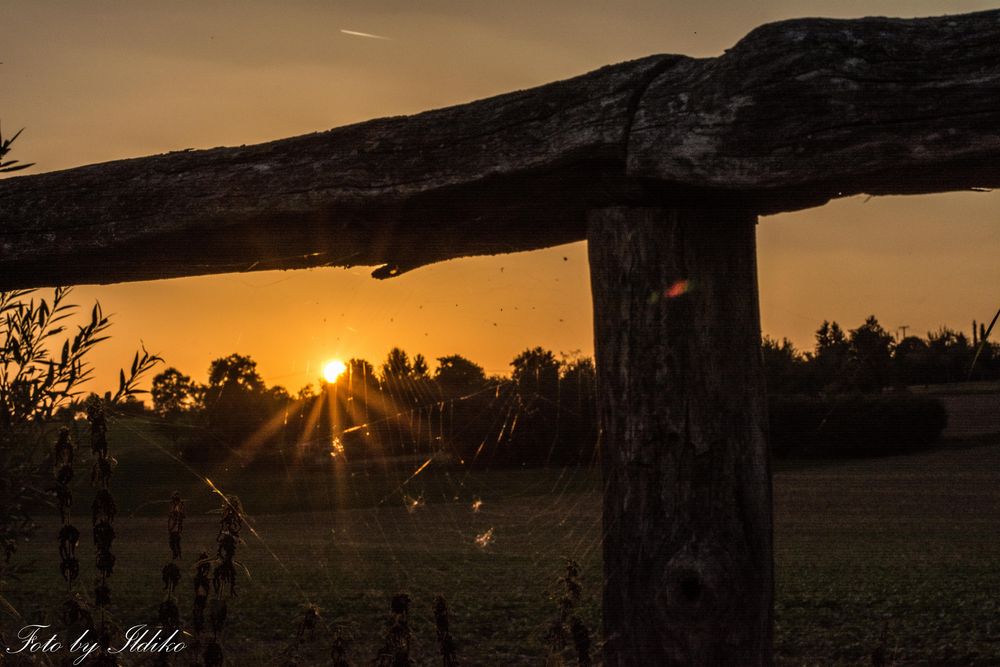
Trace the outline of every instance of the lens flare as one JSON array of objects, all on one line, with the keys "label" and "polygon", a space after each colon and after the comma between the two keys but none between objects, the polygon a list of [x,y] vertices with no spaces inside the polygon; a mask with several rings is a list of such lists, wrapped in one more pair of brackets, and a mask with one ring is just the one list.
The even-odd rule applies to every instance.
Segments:
[{"label": "lens flare", "polygon": [[676,298],[689,292],[692,286],[691,281],[686,279],[684,280],[678,280],[665,290],[664,296],[668,298]]}]

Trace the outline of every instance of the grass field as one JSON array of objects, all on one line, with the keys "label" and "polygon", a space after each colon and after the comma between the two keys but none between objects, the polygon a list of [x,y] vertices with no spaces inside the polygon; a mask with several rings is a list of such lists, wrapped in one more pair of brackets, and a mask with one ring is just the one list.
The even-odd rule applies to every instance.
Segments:
[{"label": "grass field", "polygon": [[[246,565],[224,643],[229,665],[281,664],[305,602],[319,604],[324,619],[315,644],[307,648],[304,662],[325,658],[330,648],[326,628],[338,627],[351,638],[351,656],[357,664],[371,664],[382,632],[391,594],[402,591],[410,593],[417,665],[437,665],[431,602],[439,592],[448,598],[463,665],[538,665],[543,661],[546,627],[555,616],[563,556],[580,561],[584,588],[581,614],[598,637],[601,554],[599,480],[594,471],[564,470],[465,472],[429,469],[411,479],[413,464],[382,471],[335,470],[295,467],[276,472],[210,471],[213,483],[242,497],[254,528],[236,557]],[[869,664],[871,652],[882,644],[891,664],[1000,665],[1000,443],[859,461],[785,464],[775,473],[776,555],[776,649],[780,665]],[[114,481],[121,512],[116,522],[118,564],[112,581],[115,616],[126,625],[154,621],[162,593],[159,570],[168,558],[163,501],[176,487],[188,498],[189,519],[184,533],[185,563],[214,544],[218,505],[207,485],[152,445],[150,435],[135,424],[119,424],[112,447],[121,462]],[[54,539],[58,517],[44,515],[38,538],[19,551],[18,562],[34,562],[34,569],[3,591],[27,619],[51,619],[64,596]],[[75,495],[78,526],[85,529],[91,493],[81,479]],[[82,582],[91,583],[93,550],[86,536],[80,547]],[[190,611],[190,574],[186,571],[180,590],[182,615]],[[21,622],[4,617],[2,630],[9,635]],[[492,529],[493,540],[483,547],[475,539]]]}]

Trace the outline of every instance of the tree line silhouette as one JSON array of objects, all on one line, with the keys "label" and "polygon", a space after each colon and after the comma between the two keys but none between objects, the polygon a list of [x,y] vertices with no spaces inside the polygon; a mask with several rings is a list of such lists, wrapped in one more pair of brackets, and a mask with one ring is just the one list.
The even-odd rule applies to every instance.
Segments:
[{"label": "tree line silhouette", "polygon": [[779,342],[765,336],[762,347],[765,372],[769,392],[781,394],[809,394],[877,393],[889,388],[901,389],[910,386],[1000,379],[1000,347],[986,340],[991,330],[973,321],[973,341],[962,332],[945,327],[928,333],[926,337],[908,336],[898,340],[883,327],[874,316],[869,316],[859,327],[845,331],[835,322],[824,321],[816,332],[814,351],[801,353],[786,338]]},{"label": "tree line silhouette", "polygon": [[[365,359],[350,359],[337,381],[306,385],[294,395],[281,386],[266,386],[252,357],[235,354],[211,362],[207,384],[199,384],[173,367],[153,379],[152,401],[166,431],[188,459],[207,462],[234,459],[243,463],[308,463],[326,460],[437,456],[469,465],[533,466],[550,464],[571,465],[593,462],[598,442],[595,365],[589,357],[557,355],[538,346],[512,359],[510,376],[487,375],[482,366],[460,355],[440,356],[433,371],[424,357],[393,348],[378,368]],[[961,332],[943,328],[924,337],[909,336],[897,341],[872,315],[856,328],[845,331],[835,322],[824,321],[816,332],[814,350],[802,354],[787,340],[763,339],[762,356],[769,391],[775,396],[793,395],[811,397],[876,394],[913,385],[1000,379],[1000,355],[996,346],[985,341],[986,330],[975,331],[973,343]],[[799,405],[820,405],[815,402],[783,403],[771,412],[792,422]],[[784,431],[780,424],[771,426],[777,436]]]},{"label": "tree line silhouette", "polygon": [[208,462],[229,459],[260,463],[306,463],[342,458],[348,461],[375,458],[434,455],[471,465],[532,465],[589,463],[597,442],[595,376],[592,359],[574,356],[561,358],[540,347],[523,351],[511,363],[511,376],[487,376],[483,367],[460,355],[441,356],[433,373],[423,355],[410,356],[401,348],[393,348],[378,369],[364,359],[350,359],[337,381],[306,385],[293,396],[283,386],[266,386],[252,357],[235,354],[211,362],[206,385],[199,384],[173,367],[154,377],[152,390],[153,408],[165,422],[163,427],[188,459]]}]

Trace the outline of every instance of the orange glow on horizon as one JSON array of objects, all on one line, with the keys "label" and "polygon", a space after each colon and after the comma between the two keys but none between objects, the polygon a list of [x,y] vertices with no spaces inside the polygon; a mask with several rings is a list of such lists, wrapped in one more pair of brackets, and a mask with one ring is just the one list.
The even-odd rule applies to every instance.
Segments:
[{"label": "orange glow on horizon", "polygon": [[[537,2],[530,12],[506,12],[495,3],[438,3],[433,11],[388,11],[377,3],[262,2],[251,11],[210,3],[121,3],[97,13],[88,3],[42,3],[14,0],[4,15],[3,120],[13,130],[26,126],[12,157],[36,164],[26,174],[176,150],[252,144],[384,117],[416,113],[561,80],[610,64],[667,51],[700,58],[718,55],[763,23],[812,15],[854,19],[864,14],[904,16],[970,12],[993,8],[986,0],[940,0],[908,4],[879,0],[864,4],[827,2],[667,3],[641,0],[626,7],[605,3]],[[429,360],[459,354],[484,367],[488,375],[508,375],[515,355],[538,345],[558,353],[594,354],[587,245],[578,242],[526,253],[452,259],[379,281],[364,267],[249,272],[77,287],[73,299],[86,310],[97,299],[113,317],[112,337],[89,358],[95,375],[84,391],[111,391],[141,342],[175,368],[203,383],[212,360],[237,352],[253,358],[266,384],[284,386],[291,394],[325,376],[324,367],[333,357],[365,359],[377,370],[393,346]],[[920,336],[943,325],[962,330],[996,312],[996,294],[987,287],[1000,281],[996,218],[1000,192],[838,199],[824,206],[760,218],[757,234],[762,330],[773,338],[789,338],[800,351],[813,350],[815,332],[824,318],[853,329],[872,313],[890,330],[905,322]],[[649,291],[655,299],[688,298],[681,285],[667,283]],[[269,37],[248,50],[246,34]],[[396,414],[396,405],[371,405],[382,414]]]}]

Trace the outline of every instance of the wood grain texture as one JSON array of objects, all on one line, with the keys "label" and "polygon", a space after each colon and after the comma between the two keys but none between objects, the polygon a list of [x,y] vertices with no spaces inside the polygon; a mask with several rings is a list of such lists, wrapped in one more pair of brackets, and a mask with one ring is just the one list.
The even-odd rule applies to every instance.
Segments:
[{"label": "wood grain texture", "polygon": [[773,586],[771,484],[760,341],[755,254],[755,215],[745,211],[611,208],[591,213],[588,240],[592,284],[604,496],[604,664],[610,667],[692,665],[745,667],[770,664]]},{"label": "wood grain texture", "polygon": [[1000,10],[966,15],[912,20],[877,18],[854,20],[805,19],[760,26],[719,58],[682,63],[657,77],[642,97],[630,131],[628,174],[699,187],[729,189],[751,193],[756,211],[768,214],[851,194],[906,194],[1000,186]]},{"label": "wood grain texture", "polygon": [[381,278],[447,258],[534,249],[584,238],[586,210],[617,205],[730,206],[767,214],[821,204],[831,198],[862,192],[884,195],[1000,186],[1000,10],[927,19],[793,20],[760,27],[718,58],[655,56],[607,67],[573,79],[409,117],[388,118],[259,145],[173,153],[0,181],[0,288],[86,282],[109,282],[222,272],[330,265],[384,265],[374,273]]},{"label": "wood grain texture", "polygon": [[185,152],[114,162],[0,182],[0,288],[55,283],[104,282],[259,269],[387,264],[378,277],[386,277],[422,264],[458,256],[539,248],[583,238],[585,209],[624,187],[625,129],[641,88],[672,58],[659,56],[606,68],[563,82],[414,116],[380,119],[324,132],[252,146]]}]

